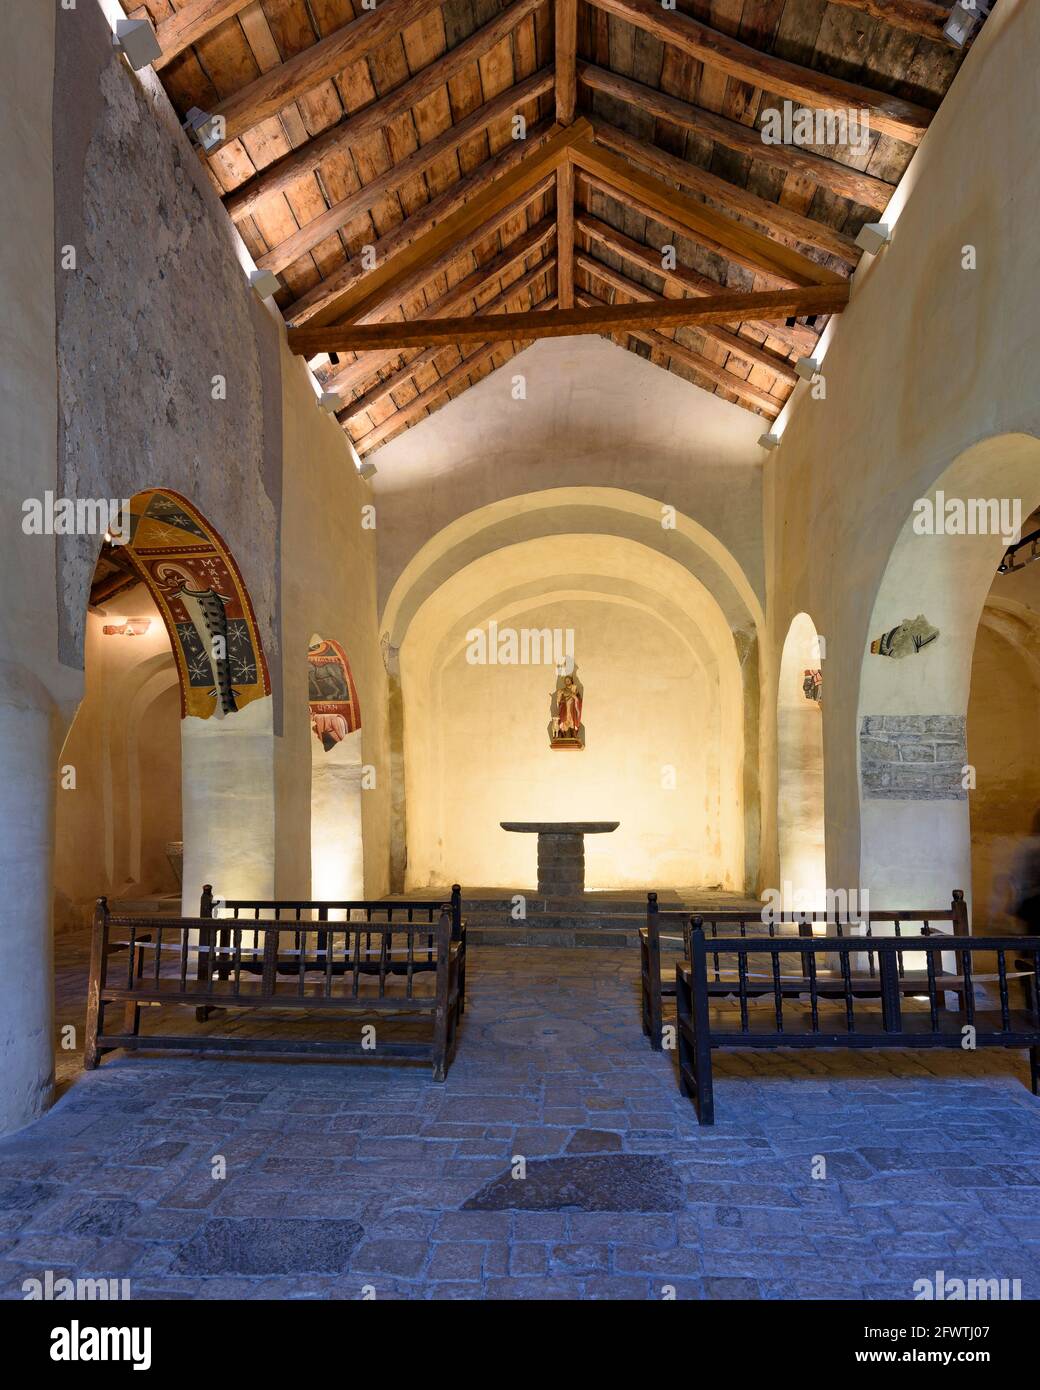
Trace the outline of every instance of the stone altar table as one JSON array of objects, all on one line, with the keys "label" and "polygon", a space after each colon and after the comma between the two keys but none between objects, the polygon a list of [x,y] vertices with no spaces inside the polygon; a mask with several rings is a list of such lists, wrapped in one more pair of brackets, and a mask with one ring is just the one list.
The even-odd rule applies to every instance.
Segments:
[{"label": "stone altar table", "polygon": [[583,822],[500,822],[501,827],[507,831],[517,833],[536,833],[538,837],[538,875],[537,890],[542,895],[559,897],[576,896],[584,893],[584,834],[608,833],[617,829],[621,822],[587,821]]}]

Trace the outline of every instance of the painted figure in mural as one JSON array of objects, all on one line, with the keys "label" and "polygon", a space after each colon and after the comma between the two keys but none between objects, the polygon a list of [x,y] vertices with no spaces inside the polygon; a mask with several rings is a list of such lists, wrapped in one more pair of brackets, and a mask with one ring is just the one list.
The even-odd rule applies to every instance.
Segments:
[{"label": "painted figure in mural", "polygon": [[326,751],[330,751],[350,733],[361,727],[357,694],[345,653],[340,645],[334,641],[318,638],[308,646],[308,695],[312,729]]},{"label": "painted figure in mural", "polygon": [[[156,580],[168,602],[180,601],[198,638],[191,654],[196,669],[189,674],[195,684],[198,671],[207,666],[214,686],[209,692],[217,701],[216,716],[220,717],[236,711],[238,706],[232,684],[227,609],[231,597],[218,593],[213,587],[199,588],[199,579],[182,565],[167,562],[156,564],[153,571]],[[188,648],[182,633],[182,644]]]},{"label": "painted figure in mural", "polygon": [[806,699],[818,703],[822,702],[822,670],[805,669],[802,687]]},{"label": "painted figure in mural", "polygon": [[551,716],[549,731],[551,748],[584,748],[585,732],[582,722],[583,688],[575,673],[558,675],[556,687],[551,696]]},{"label": "painted figure in mural", "polygon": [[924,647],[935,641],[940,635],[939,630],[930,624],[922,613],[913,619],[905,618],[902,623],[871,642],[870,651],[875,654],[897,659],[917,653]]}]

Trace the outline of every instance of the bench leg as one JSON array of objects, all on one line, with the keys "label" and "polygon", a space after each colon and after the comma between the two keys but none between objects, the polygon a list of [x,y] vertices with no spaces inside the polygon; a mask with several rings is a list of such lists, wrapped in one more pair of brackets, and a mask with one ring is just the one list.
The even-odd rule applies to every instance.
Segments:
[{"label": "bench leg", "polygon": [[1031,1087],[1033,1095],[1040,1096],[1040,1045],[1033,1045],[1030,1049]]},{"label": "bench leg", "polygon": [[[680,1092],[693,1100],[699,1123],[704,1126],[714,1125],[714,1110],[711,1047],[694,1031],[691,989],[678,974],[676,993],[676,1017]],[[692,1043],[689,1035],[693,1031]]]}]

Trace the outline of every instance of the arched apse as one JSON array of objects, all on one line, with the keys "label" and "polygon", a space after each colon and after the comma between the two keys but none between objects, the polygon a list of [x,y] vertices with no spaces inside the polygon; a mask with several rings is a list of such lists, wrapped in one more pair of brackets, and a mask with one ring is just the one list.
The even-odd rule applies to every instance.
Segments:
[{"label": "arched apse", "polygon": [[[857,714],[860,810],[860,882],[877,906],[930,906],[948,901],[952,888],[972,889],[969,804],[973,774],[967,724],[973,653],[981,615],[1008,541],[999,526],[961,534],[959,517],[999,515],[999,503],[1016,504],[1023,519],[1040,504],[1040,440],[1025,434],[995,436],[969,448],[942,472],[930,489],[912,502],[879,584],[862,661]],[[883,654],[893,647],[888,636],[907,619],[913,621],[920,615],[939,636],[902,658]]]},{"label": "arched apse", "polygon": [[[646,563],[662,559],[692,580],[698,592],[711,599],[727,659],[734,657],[739,678],[735,712],[740,725],[743,885],[757,886],[760,848],[759,770],[758,765],[760,714],[759,649],[764,622],[761,605],[741,566],[715,536],[690,518],[648,497],[620,489],[579,487],[524,494],[476,510],[446,526],[414,555],[396,582],[384,607],[381,625],[384,656],[389,671],[393,834],[391,884],[400,888],[405,883],[405,846],[408,840],[404,758],[405,702],[401,685],[400,654],[418,611],[456,574],[484,558],[532,542],[564,536],[623,541],[635,545],[623,575],[641,579]],[[526,563],[519,550],[512,551],[514,563]]]},{"label": "arched apse", "polygon": [[308,708],[311,730],[311,894],[320,899],[361,899],[364,895],[364,871],[362,821],[362,781],[361,714],[356,687],[346,652],[338,642],[313,633],[308,645]]},{"label": "arched apse", "polygon": [[[713,597],[679,563],[619,536],[561,534],[533,539],[483,554],[447,578],[416,610],[399,653],[404,712],[403,766],[407,801],[407,887],[439,885],[453,881],[499,887],[534,886],[534,841],[502,832],[500,820],[619,819],[619,831],[585,847],[587,887],[745,887],[743,774],[745,757],[742,676],[732,633]],[[551,748],[546,728],[556,673],[552,660],[516,661],[475,656],[474,634],[491,638],[493,623],[500,643],[506,633],[558,634],[562,647],[571,647],[585,691],[586,748],[565,754]]]},{"label": "arched apse", "polygon": [[812,618],[803,611],[792,620],[782,651],[777,698],[778,794],[777,817],[781,892],[794,910],[825,908],[826,874],[823,727],[820,642]]},{"label": "arched apse", "polygon": [[168,490],[156,489],[137,493],[130,501],[129,535],[125,548],[126,558],[150,592],[166,626],[179,673],[183,716],[222,718],[270,694],[270,680],[249,596],[235,561],[220,536],[185,497]]}]

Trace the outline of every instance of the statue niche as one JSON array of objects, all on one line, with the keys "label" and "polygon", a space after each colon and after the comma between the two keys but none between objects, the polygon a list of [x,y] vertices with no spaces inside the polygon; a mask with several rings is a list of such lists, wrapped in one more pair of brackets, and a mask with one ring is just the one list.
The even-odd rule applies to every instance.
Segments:
[{"label": "statue niche", "polygon": [[585,745],[585,728],[582,722],[583,686],[577,677],[576,666],[569,671],[558,675],[555,688],[551,695],[550,713],[551,717],[548,727],[551,749],[558,750],[571,749],[582,750]]}]

